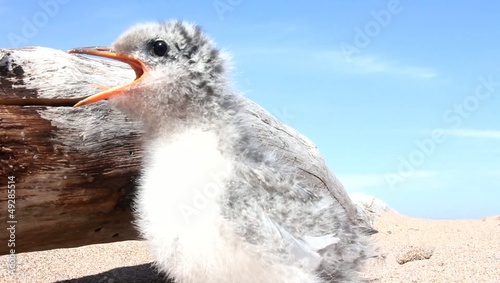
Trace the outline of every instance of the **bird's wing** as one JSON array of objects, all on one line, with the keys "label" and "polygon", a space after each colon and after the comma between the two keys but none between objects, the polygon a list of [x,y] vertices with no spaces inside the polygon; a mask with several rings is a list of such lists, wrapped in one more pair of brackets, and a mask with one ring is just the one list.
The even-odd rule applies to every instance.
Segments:
[{"label": "bird's wing", "polygon": [[328,168],[317,147],[307,138],[302,135],[297,131],[281,122],[257,104],[245,98],[242,116],[245,123],[251,123],[252,130],[256,133],[259,138],[259,145],[266,151],[273,152],[274,155],[281,159],[281,163],[286,164],[295,171],[294,174],[307,181],[309,185],[307,189],[315,193],[315,190],[328,190],[332,196],[345,211],[350,220],[355,224],[359,224],[369,227],[361,212],[356,209],[339,180],[333,174]]}]

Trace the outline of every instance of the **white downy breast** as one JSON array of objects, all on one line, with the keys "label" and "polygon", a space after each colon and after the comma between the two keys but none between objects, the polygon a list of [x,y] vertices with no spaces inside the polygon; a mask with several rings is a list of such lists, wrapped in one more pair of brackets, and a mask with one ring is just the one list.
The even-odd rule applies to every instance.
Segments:
[{"label": "white downy breast", "polygon": [[220,223],[220,217],[217,201],[218,197],[225,189],[224,184],[231,172],[230,161],[223,157],[219,151],[216,133],[196,129],[192,129],[168,139],[158,139],[151,142],[147,148],[145,164],[137,202],[140,230],[154,244],[156,240],[160,246],[176,240],[178,244],[187,245],[197,253],[202,249],[213,244],[209,234],[218,232],[213,230],[217,228],[216,222]]}]

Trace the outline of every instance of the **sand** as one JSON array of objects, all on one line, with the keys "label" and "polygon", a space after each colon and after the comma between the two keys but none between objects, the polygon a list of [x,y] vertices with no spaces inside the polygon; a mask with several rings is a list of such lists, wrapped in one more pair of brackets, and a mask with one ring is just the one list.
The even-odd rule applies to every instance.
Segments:
[{"label": "sand", "polygon": [[379,257],[371,260],[367,268],[366,273],[372,282],[485,282],[500,283],[500,216],[491,217],[477,220],[433,220],[412,218],[395,213],[382,213],[380,217],[375,220],[375,228],[380,232],[372,237],[379,249]]},{"label": "sand", "polygon": [[[379,251],[379,256],[370,260],[366,267],[365,273],[370,282],[488,282],[496,283],[500,282],[500,216],[474,220],[433,220],[412,218],[393,212],[383,212],[375,219],[374,226],[380,232],[373,237]],[[18,263],[15,275],[8,275],[5,271],[6,256],[0,257],[1,264],[0,282],[70,282],[74,283],[89,282],[115,283],[122,282],[165,282],[150,266],[152,259],[144,242],[138,241],[129,241],[109,244],[87,246],[73,249],[64,249],[18,254],[17,257]]]}]

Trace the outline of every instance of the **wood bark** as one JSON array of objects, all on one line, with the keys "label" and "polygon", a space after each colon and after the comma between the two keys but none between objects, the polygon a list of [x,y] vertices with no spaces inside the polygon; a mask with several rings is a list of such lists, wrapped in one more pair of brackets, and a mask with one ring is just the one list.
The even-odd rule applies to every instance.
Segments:
[{"label": "wood bark", "polygon": [[[131,202],[141,161],[140,138],[141,134],[137,127],[123,115],[102,102],[79,108],[71,108],[79,99],[100,92],[98,85],[114,86],[134,79],[134,73],[127,65],[116,62],[91,59],[51,49],[37,47],[20,49],[0,49],[0,230],[0,254],[9,254],[13,248],[16,253],[135,239],[139,238],[132,223]],[[15,209],[9,209],[9,182],[15,185]],[[6,229],[13,225],[15,229],[14,233]],[[15,247],[10,244],[14,236]]]}]

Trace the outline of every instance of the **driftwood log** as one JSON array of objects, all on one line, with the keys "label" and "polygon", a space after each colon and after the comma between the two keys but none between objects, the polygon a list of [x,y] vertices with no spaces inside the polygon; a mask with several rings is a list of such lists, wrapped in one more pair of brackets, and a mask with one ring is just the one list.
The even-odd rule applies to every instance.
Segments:
[{"label": "driftwood log", "polygon": [[132,223],[131,200],[141,160],[140,141],[141,135],[136,126],[120,113],[112,109],[104,102],[75,109],[71,107],[78,99],[100,92],[98,85],[113,86],[132,80],[136,75],[128,66],[117,62],[91,59],[68,54],[62,51],[38,47],[18,49],[0,49],[0,217],[1,221],[0,254],[9,254],[13,248],[16,253],[118,241],[139,238]]}]

